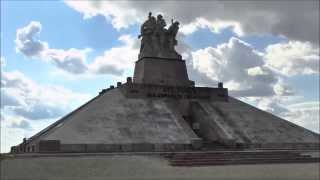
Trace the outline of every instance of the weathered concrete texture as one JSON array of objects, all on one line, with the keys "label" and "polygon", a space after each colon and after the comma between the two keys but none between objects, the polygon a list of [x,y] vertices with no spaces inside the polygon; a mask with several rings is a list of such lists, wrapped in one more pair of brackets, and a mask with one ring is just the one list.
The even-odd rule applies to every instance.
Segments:
[{"label": "weathered concrete texture", "polygon": [[[138,144],[143,145],[147,148],[148,144],[190,144],[192,138],[188,136],[188,132],[182,127],[171,109],[169,109],[167,104],[169,101],[165,99],[136,99],[134,98],[128,99],[121,93],[120,89],[112,89],[96,98],[91,102],[71,115],[67,117],[53,128],[36,139],[41,140],[59,140],[63,148],[68,148],[65,144],[74,144],[74,146],[78,145],[80,148],[74,147],[76,149],[82,149],[80,144],[117,144],[121,145],[130,144]],[[100,147],[103,148],[119,148],[117,147]],[[127,147],[131,149],[136,147]]]},{"label": "weathered concrete texture", "polygon": [[[181,99],[173,98],[153,98],[136,95],[127,95],[134,90],[135,94],[146,94],[145,89],[157,87],[145,86],[137,88],[129,88],[125,84],[118,88],[108,89],[79,108],[28,140],[26,144],[18,147],[20,152],[122,152],[153,151],[181,151],[202,146],[202,139],[207,142],[217,142],[231,147],[266,148],[314,148],[319,146],[319,135],[287,121],[230,97],[220,99],[212,95],[208,99],[202,98]],[[175,89],[165,88],[168,94],[172,93],[180,94]],[[190,129],[197,123],[200,129]],[[217,91],[207,91],[213,93],[221,93],[217,87]],[[154,91],[161,94],[163,91]],[[123,88],[128,88],[125,92]],[[184,93],[184,89],[179,89]]]},{"label": "weathered concrete texture", "polygon": [[297,125],[254,107],[229,96],[229,102],[200,100],[194,101],[191,106],[193,117],[194,120],[200,124],[200,133],[202,130],[202,136],[208,140],[219,141],[226,144],[233,145],[239,144],[248,145],[265,148],[308,148],[308,146],[313,146],[315,147],[319,146],[319,135]]},{"label": "weathered concrete texture", "polygon": [[185,61],[178,59],[172,59],[158,58],[144,58],[137,61],[135,66],[133,82],[135,83],[146,84],[168,85],[173,86],[192,86],[193,82],[188,79],[187,69],[186,68]]},{"label": "weathered concrete texture", "polygon": [[185,99],[208,99],[216,101],[227,101],[228,99],[228,90],[225,88],[220,88],[198,87],[194,87],[172,86],[158,85],[131,83],[126,83],[120,86],[120,88],[127,98],[162,98]]}]

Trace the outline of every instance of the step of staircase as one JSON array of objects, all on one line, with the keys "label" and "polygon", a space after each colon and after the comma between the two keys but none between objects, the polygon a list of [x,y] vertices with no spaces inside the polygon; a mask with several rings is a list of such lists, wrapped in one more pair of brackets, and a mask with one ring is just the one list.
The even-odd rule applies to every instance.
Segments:
[{"label": "step of staircase", "polygon": [[230,150],[226,152],[201,152],[175,153],[170,155],[166,155],[166,157],[169,161],[169,164],[173,166],[198,166],[221,165],[244,164],[256,164],[277,163],[303,163],[320,162],[320,157],[312,157],[309,155],[304,155],[298,152],[290,151],[235,151],[231,152]]},{"label": "step of staircase", "polygon": [[236,159],[224,160],[216,161],[218,160],[212,161],[199,161],[179,162],[170,162],[170,165],[175,166],[204,166],[223,165],[232,165],[251,164],[267,164],[294,163],[309,163],[320,162],[320,159],[318,158],[311,158],[305,159],[307,158],[300,158],[302,159],[296,158],[298,159],[258,159],[260,160],[254,159]]}]

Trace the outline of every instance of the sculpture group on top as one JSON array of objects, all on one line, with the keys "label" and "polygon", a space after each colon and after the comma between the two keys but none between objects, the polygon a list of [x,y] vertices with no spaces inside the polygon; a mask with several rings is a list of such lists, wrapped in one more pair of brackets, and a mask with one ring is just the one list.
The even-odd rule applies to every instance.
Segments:
[{"label": "sculpture group on top", "polygon": [[138,38],[142,37],[140,50],[139,59],[146,57],[155,57],[164,58],[177,59],[181,59],[181,55],[176,52],[174,47],[177,43],[176,37],[179,27],[179,22],[171,20],[171,26],[166,30],[166,23],[161,14],[158,15],[157,18],[153,17],[151,12],[150,12],[146,21],[142,24],[141,29],[141,33]]}]

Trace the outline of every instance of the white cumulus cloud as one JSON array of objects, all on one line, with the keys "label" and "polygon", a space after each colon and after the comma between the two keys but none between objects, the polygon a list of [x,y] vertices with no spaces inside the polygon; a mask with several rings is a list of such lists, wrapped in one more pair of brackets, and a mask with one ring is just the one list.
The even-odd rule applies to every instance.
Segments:
[{"label": "white cumulus cloud", "polygon": [[305,42],[294,41],[290,41],[287,43],[281,43],[269,45],[266,49],[266,55],[265,57],[268,65],[276,69],[285,75],[290,76],[300,74],[319,74],[319,48],[314,48],[311,43]]},{"label": "white cumulus cloud", "polygon": [[284,36],[291,40],[308,41],[318,45],[319,41],[319,1],[283,1],[279,2],[275,1],[178,1],[128,1],[85,1],[64,1],[68,6],[83,14],[84,18],[88,18],[99,15],[106,17],[107,21],[112,23],[114,27],[118,29],[127,27],[134,24],[142,22],[146,17],[148,12],[151,11],[155,14],[160,12],[164,14],[167,19],[173,18],[179,20],[183,26],[183,32],[187,33],[191,33],[200,28],[208,28],[216,32],[219,28],[230,27],[238,34],[268,34]]},{"label": "white cumulus cloud", "polygon": [[36,21],[31,21],[28,25],[17,30],[15,44],[16,42],[16,50],[21,53],[28,57],[41,59],[47,61],[51,62],[59,68],[70,73],[77,74],[84,73],[87,71],[86,62],[86,57],[88,52],[91,50],[87,48],[81,50],[72,48],[68,50],[58,49],[53,49],[49,48],[48,42],[39,41],[41,40],[36,40],[36,36],[40,34],[42,27],[41,23]]},{"label": "white cumulus cloud", "polygon": [[[133,67],[135,58],[138,56],[138,49],[139,44],[138,39],[133,37],[129,35],[123,35],[118,38],[121,43],[121,45],[112,48],[105,51],[104,54],[96,57],[91,64],[87,63],[87,56],[93,50],[89,48],[79,49],[71,48],[66,50],[64,49],[55,49],[49,48],[48,42],[43,42],[39,40],[33,40],[36,38],[34,36],[39,34],[42,27],[40,22],[32,21],[28,25],[17,30],[17,34],[16,47],[18,51],[28,57],[36,57],[45,61],[53,64],[58,68],[71,74],[109,74],[119,76],[123,74],[126,69]],[[45,44],[44,48],[38,48],[36,52],[34,49],[35,44]],[[23,39],[28,39],[24,42]],[[27,50],[32,49],[32,52]]]},{"label": "white cumulus cloud", "polygon": [[222,30],[226,28],[231,27],[236,34],[240,36],[241,36],[244,34],[240,23],[235,21],[228,21],[218,20],[210,21],[206,19],[200,17],[198,18],[197,18],[192,22],[188,24],[182,26],[180,30],[183,34],[188,35],[193,33],[200,29],[208,28],[210,30],[215,33],[220,33],[221,31]]},{"label": "white cumulus cloud", "polygon": [[86,61],[87,55],[91,50],[89,48],[81,50],[72,48],[67,50],[57,49],[49,49],[46,53],[46,57],[50,59],[58,68],[66,70],[68,72],[75,74],[80,74],[84,73],[88,71],[88,69]]},{"label": "white cumulus cloud", "polygon": [[[250,45],[236,38],[231,38],[228,43],[224,43],[216,47],[209,47],[192,52],[192,67],[199,73],[190,75],[192,79],[192,75],[205,76],[207,80],[210,79],[215,82],[219,81],[224,82],[226,86],[230,89],[232,94],[236,96],[267,96],[274,95],[273,85],[274,86],[278,80],[274,72],[267,67],[263,59],[263,54],[257,51]],[[199,79],[197,76],[195,79]]]},{"label": "white cumulus cloud", "polygon": [[101,15],[111,22],[114,27],[118,29],[125,28],[138,22],[142,20],[141,16],[142,17],[140,12],[130,6],[132,5],[126,1],[113,1],[112,3],[108,3],[101,1],[65,1],[65,3],[71,7],[73,7],[75,10],[84,14],[84,19],[86,19],[90,18],[94,16]]},{"label": "white cumulus cloud", "polygon": [[16,42],[16,51],[21,53],[29,57],[40,56],[48,49],[48,47],[47,43],[36,39],[36,37],[41,31],[42,27],[40,23],[35,21],[31,21],[28,25],[24,27],[17,30],[15,44]]},{"label": "white cumulus cloud", "polygon": [[320,132],[319,126],[320,124],[319,118],[320,106],[319,101],[306,101],[301,97],[295,95],[291,96],[286,96],[284,97],[280,95],[276,95],[271,97],[244,97],[240,99],[251,104],[263,110],[278,116],[293,123],[297,124],[303,127],[318,133]]},{"label": "white cumulus cloud", "polygon": [[288,106],[289,112],[284,113],[283,116],[286,119],[290,120],[290,121],[314,131],[319,133],[320,131],[320,120],[319,122],[320,116],[319,117],[320,109],[320,105],[318,101],[316,102],[310,101],[312,102],[306,102],[294,104],[292,104]]},{"label": "white cumulus cloud", "polygon": [[120,46],[111,48],[111,49],[105,51],[103,55],[101,56],[96,57],[94,61],[89,67],[92,72],[98,74],[103,74],[108,73],[117,75],[121,75],[127,69],[132,69],[134,66],[135,58],[138,57],[138,40],[133,38],[133,37],[128,35],[124,35],[119,37],[119,40],[123,43]]},{"label": "white cumulus cloud", "polygon": [[1,74],[1,109],[9,111],[16,115],[32,120],[45,119],[52,118],[56,118],[62,115],[72,108],[70,102],[80,102],[82,103],[89,98],[89,95],[76,93],[62,87],[50,85],[41,85],[35,82],[18,71],[7,72],[3,71]]}]

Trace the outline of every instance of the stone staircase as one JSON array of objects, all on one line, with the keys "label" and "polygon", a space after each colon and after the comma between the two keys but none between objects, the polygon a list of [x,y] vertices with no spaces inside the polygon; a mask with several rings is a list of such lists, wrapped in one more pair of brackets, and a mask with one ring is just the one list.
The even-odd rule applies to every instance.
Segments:
[{"label": "stone staircase", "polygon": [[224,165],[250,164],[259,164],[290,163],[303,163],[320,162],[319,156],[315,157],[310,155],[299,152],[293,151],[269,151],[264,150],[260,151],[219,151],[211,152],[213,151],[201,152],[188,152],[174,153],[164,156],[169,159],[169,164],[173,166],[201,166]]}]

